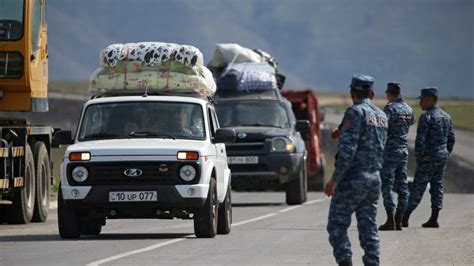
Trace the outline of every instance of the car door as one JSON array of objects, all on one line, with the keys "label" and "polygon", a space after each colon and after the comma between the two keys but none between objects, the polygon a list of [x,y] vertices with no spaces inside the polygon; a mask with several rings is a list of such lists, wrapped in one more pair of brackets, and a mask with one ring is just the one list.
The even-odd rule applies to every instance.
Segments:
[{"label": "car door", "polygon": [[[224,184],[224,171],[227,167],[227,159],[225,145],[224,143],[216,143],[212,142],[216,149],[216,176],[218,184]],[[208,107],[208,112],[210,124],[211,134],[211,139],[213,140],[215,132],[219,127],[218,120],[213,107]],[[223,195],[220,193],[224,193],[222,185],[218,186],[218,195]]]}]

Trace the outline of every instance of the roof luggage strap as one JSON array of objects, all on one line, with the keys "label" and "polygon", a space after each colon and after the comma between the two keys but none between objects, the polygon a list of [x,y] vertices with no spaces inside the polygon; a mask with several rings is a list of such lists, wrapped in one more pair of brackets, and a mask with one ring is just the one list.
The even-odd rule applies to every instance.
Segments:
[{"label": "roof luggage strap", "polygon": [[124,60],[125,62],[124,80],[123,85],[124,83],[124,89],[127,89],[128,81],[127,75],[128,69],[128,62],[129,52],[129,48],[127,44],[126,46],[126,55]]}]

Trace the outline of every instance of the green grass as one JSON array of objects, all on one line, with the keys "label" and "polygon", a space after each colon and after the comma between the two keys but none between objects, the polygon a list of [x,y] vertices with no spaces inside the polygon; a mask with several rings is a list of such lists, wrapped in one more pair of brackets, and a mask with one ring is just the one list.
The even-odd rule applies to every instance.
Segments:
[{"label": "green grass", "polygon": [[[449,101],[449,103],[445,104],[440,104],[440,107],[448,113],[452,118],[454,128],[469,131],[474,133],[474,103],[467,103],[464,101],[457,104],[453,101]],[[343,112],[350,106],[345,104],[340,104],[336,105],[329,105],[324,107],[330,108],[338,112]],[[415,114],[415,117],[418,119],[423,112],[418,104],[412,104]],[[380,109],[384,107],[379,105]]]},{"label": "green grass", "polygon": [[50,80],[48,86],[49,92],[62,93],[68,94],[83,95],[89,95],[89,85],[88,81],[70,81],[54,80]]}]

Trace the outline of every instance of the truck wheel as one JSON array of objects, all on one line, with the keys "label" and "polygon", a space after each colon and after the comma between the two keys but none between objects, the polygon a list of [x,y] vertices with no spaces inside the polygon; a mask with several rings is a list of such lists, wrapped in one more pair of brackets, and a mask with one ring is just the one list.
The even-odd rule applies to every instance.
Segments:
[{"label": "truck wheel", "polygon": [[227,190],[225,199],[222,205],[219,206],[218,215],[218,222],[217,233],[220,234],[228,234],[231,232],[232,216],[232,207],[231,196],[231,192],[230,185]]},{"label": "truck wheel", "polygon": [[25,146],[25,164],[26,166],[24,180],[24,187],[20,189],[15,191],[13,198],[13,203],[7,210],[6,214],[7,222],[11,224],[28,224],[32,220],[34,208],[35,192],[35,167],[33,154],[29,145],[27,143]]},{"label": "truck wheel", "polygon": [[215,237],[217,231],[218,217],[218,213],[219,203],[217,197],[216,185],[216,181],[212,178],[211,178],[208,196],[204,206],[200,209],[195,212],[194,217],[194,227],[195,235],[199,238],[211,238]]},{"label": "truck wheel", "polygon": [[291,179],[286,185],[286,201],[288,205],[296,205],[304,203],[306,201],[307,193],[307,178],[305,169],[303,164],[300,170],[298,176],[298,177]]},{"label": "truck wheel", "polygon": [[90,222],[89,222],[82,224],[81,229],[81,233],[84,235],[98,235],[102,232],[101,231],[102,226],[96,221],[92,221]]},{"label": "truck wheel", "polygon": [[61,186],[58,194],[58,226],[60,237],[64,239],[75,239],[80,238],[81,234],[79,222],[79,218],[76,212],[71,208],[66,206],[63,199]]},{"label": "truck wheel", "polygon": [[48,216],[49,207],[50,199],[50,193],[51,171],[49,158],[47,149],[43,142],[38,142],[35,146],[35,150],[34,155],[35,159],[36,179],[36,188],[35,205],[32,222],[45,222]]}]

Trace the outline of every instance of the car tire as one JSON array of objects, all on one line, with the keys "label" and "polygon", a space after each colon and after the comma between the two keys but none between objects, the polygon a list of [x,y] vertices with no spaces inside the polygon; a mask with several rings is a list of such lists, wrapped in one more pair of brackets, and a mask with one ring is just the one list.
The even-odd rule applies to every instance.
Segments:
[{"label": "car tire", "polygon": [[36,194],[35,185],[35,168],[34,157],[31,149],[28,143],[25,146],[25,167],[26,165],[24,180],[24,187],[15,191],[12,201],[13,203],[7,208],[6,213],[6,221],[11,224],[26,224],[30,223],[33,217],[35,201],[35,192]]},{"label": "car tire", "polygon": [[224,202],[219,206],[218,215],[218,222],[217,233],[220,234],[228,234],[231,232],[232,218],[232,210],[231,191],[230,186],[229,184]]},{"label": "car tire", "polygon": [[92,235],[96,236],[100,234],[101,232],[102,227],[100,223],[96,221],[91,221],[81,225],[81,233],[84,235]]},{"label": "car tire", "polygon": [[305,202],[307,197],[307,176],[306,171],[304,165],[302,165],[299,172],[297,177],[292,178],[286,185],[286,203],[289,205],[297,205],[301,204]]},{"label": "car tire", "polygon": [[326,172],[326,158],[323,153],[320,163],[320,168],[317,173],[309,178],[309,184],[308,191],[323,191],[324,189],[324,180]]},{"label": "car tire", "polygon": [[43,142],[37,142],[35,146],[34,159],[35,157],[36,181],[35,204],[32,222],[45,222],[48,216],[50,199],[50,193],[51,171],[49,158],[47,149]]},{"label": "car tire", "polygon": [[216,183],[215,179],[211,178],[209,189],[208,196],[205,203],[203,207],[196,211],[194,215],[194,229],[196,237],[201,238],[214,238],[217,232],[218,216],[219,203],[217,198]]},{"label": "car tire", "polygon": [[74,209],[67,206],[63,199],[62,190],[60,186],[58,196],[58,224],[59,234],[61,238],[66,239],[78,239],[81,235],[81,230],[79,222],[79,217]]}]

